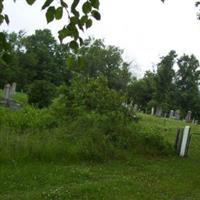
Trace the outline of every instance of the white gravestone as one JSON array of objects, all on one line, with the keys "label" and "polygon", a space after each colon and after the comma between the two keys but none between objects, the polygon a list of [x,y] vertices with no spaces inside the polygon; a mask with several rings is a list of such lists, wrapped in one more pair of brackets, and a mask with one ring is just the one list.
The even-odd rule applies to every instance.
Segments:
[{"label": "white gravestone", "polygon": [[8,107],[10,103],[10,100],[11,88],[10,84],[6,84],[4,88],[4,95],[5,103]]},{"label": "white gravestone", "polygon": [[191,138],[190,130],[190,126],[185,126],[185,128],[183,129],[179,129],[177,130],[177,134],[175,144],[176,153],[177,152],[179,156],[183,157],[186,156],[188,151]]},{"label": "white gravestone", "polygon": [[151,115],[154,115],[154,107],[152,107],[151,110]]},{"label": "white gravestone", "polygon": [[187,150],[187,146],[190,132],[190,126],[186,126],[184,129],[183,133],[183,137],[180,151],[180,156],[183,157],[186,155]]},{"label": "white gravestone", "polygon": [[174,116],[174,110],[170,110],[169,118],[173,118]]}]

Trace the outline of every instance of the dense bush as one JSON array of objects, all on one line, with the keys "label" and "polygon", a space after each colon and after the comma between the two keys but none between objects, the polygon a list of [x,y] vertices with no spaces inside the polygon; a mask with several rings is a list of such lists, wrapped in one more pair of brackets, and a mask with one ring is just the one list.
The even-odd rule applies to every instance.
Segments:
[{"label": "dense bush", "polygon": [[115,90],[109,88],[108,83],[106,78],[102,76],[97,78],[93,78],[78,76],[76,76],[72,81],[70,86],[63,86],[60,92],[61,94],[59,99],[57,99],[56,105],[53,105],[54,109],[61,112],[65,115],[72,117],[76,117],[80,115],[85,112],[94,112],[100,114],[106,114],[112,112],[120,113],[124,116],[124,120],[129,118],[134,115],[133,111],[129,109],[125,105],[126,100],[125,96]]},{"label": "dense bush", "polygon": [[28,97],[28,102],[33,105],[39,108],[48,107],[51,103],[52,99],[55,95],[56,91],[56,89],[55,85],[47,81],[43,80],[35,80],[28,88],[28,93],[27,91]]}]

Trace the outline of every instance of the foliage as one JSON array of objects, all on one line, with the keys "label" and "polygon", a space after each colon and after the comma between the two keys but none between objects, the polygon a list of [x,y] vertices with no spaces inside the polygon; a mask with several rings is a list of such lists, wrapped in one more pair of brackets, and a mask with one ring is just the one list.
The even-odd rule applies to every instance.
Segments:
[{"label": "foliage", "polygon": [[55,95],[56,90],[55,85],[47,81],[43,80],[36,80],[29,86],[28,95],[28,102],[33,105],[39,108],[48,107],[51,103],[52,100]]},{"label": "foliage", "polygon": [[177,63],[179,68],[176,74],[176,91],[178,95],[177,99],[176,100],[184,113],[185,115],[188,110],[190,110],[193,112],[193,116],[195,117],[199,117],[200,113],[199,112],[199,101],[200,103],[199,84],[200,73],[199,66],[199,62],[195,56],[193,55],[190,56],[184,55],[183,56],[179,58]]},{"label": "foliage", "polygon": [[85,76],[96,78],[103,75],[107,78],[109,88],[120,90],[126,92],[127,86],[130,80],[131,76],[129,69],[129,64],[124,61],[122,57],[123,52],[120,48],[113,46],[109,45],[105,45],[103,40],[99,39],[90,38],[86,39],[81,47],[77,52],[77,54],[71,54],[67,59],[68,68],[69,66],[71,73],[79,73]]},{"label": "foliage", "polygon": [[106,78],[102,76],[96,78],[84,77],[80,75],[76,75],[72,80],[70,86],[64,87],[62,88],[60,100],[60,105],[64,105],[66,108],[62,109],[65,114],[71,117],[75,117],[84,112],[94,112],[102,114],[111,112],[118,113],[123,113],[128,116],[128,110],[123,104],[125,103],[126,99],[124,95],[108,87],[108,83]]},{"label": "foliage", "polygon": [[61,45],[57,43],[50,30],[46,29],[42,30],[36,30],[34,34],[27,36],[24,32],[20,31],[19,33],[6,33],[6,38],[11,47],[11,58],[7,67],[0,66],[0,86],[3,87],[7,83],[16,82],[18,90],[22,89],[26,91],[28,85],[32,83],[35,80],[44,80],[49,81],[58,86],[65,83],[69,84],[73,74],[79,73],[83,75],[95,78],[102,75],[108,79],[108,84],[110,88],[122,91],[126,94],[127,87],[130,81],[131,75],[128,64],[123,60],[122,55],[123,51],[117,47],[110,45],[106,46],[103,40],[90,38],[84,41],[84,43],[80,49],[75,53],[71,52],[67,45]]}]

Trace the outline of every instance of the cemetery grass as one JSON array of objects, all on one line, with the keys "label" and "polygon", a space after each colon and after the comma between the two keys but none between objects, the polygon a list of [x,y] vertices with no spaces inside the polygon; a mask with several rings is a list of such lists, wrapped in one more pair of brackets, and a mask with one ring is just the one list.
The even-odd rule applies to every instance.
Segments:
[{"label": "cemetery grass", "polygon": [[[199,126],[192,125],[192,134],[193,132],[188,158],[180,158],[175,155],[166,156],[148,155],[131,152],[126,159],[104,162],[100,163],[79,161],[80,160],[59,161],[59,155],[56,161],[56,157],[49,161],[26,160],[25,162],[12,160],[12,163],[0,162],[0,199],[4,200],[13,199],[27,200],[38,199],[51,199],[49,200],[64,199],[111,199],[150,200],[200,200],[200,153],[199,149],[200,143],[200,136],[196,135],[200,133]],[[156,132],[162,136],[173,145],[175,138],[176,128],[185,126],[184,122],[168,119],[158,118],[142,114],[138,114],[141,119],[139,123],[143,131]]]}]

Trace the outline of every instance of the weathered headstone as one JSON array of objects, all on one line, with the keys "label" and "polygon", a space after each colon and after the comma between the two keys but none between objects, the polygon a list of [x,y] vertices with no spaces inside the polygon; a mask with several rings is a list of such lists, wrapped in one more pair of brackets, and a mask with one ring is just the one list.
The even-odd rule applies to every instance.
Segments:
[{"label": "weathered headstone", "polygon": [[162,115],[162,108],[161,107],[157,107],[156,110],[156,116],[157,116],[161,117]]},{"label": "weathered headstone", "polygon": [[11,88],[10,84],[6,84],[4,88],[4,98],[6,106],[9,106],[10,102],[10,94]]},{"label": "weathered headstone", "polygon": [[180,110],[176,110],[175,113],[175,119],[180,120]]},{"label": "weathered headstone", "polygon": [[154,115],[154,107],[152,107],[151,110],[151,115]]},{"label": "weathered headstone", "polygon": [[195,122],[195,125],[198,125],[198,120],[195,120],[194,124]]},{"label": "weathered headstone", "polygon": [[174,110],[170,110],[169,118],[173,118],[174,116]]},{"label": "weathered headstone", "polygon": [[187,126],[183,129],[178,129],[177,132],[175,144],[175,149],[178,155],[182,157],[186,156],[188,152],[190,142],[191,138],[190,130],[190,126]]},{"label": "weathered headstone", "polygon": [[185,122],[190,122],[191,121],[192,113],[191,111],[188,111],[185,119],[187,121]]},{"label": "weathered headstone", "polygon": [[11,96],[15,95],[16,91],[16,84],[17,83],[13,82],[11,87],[10,94]]}]

